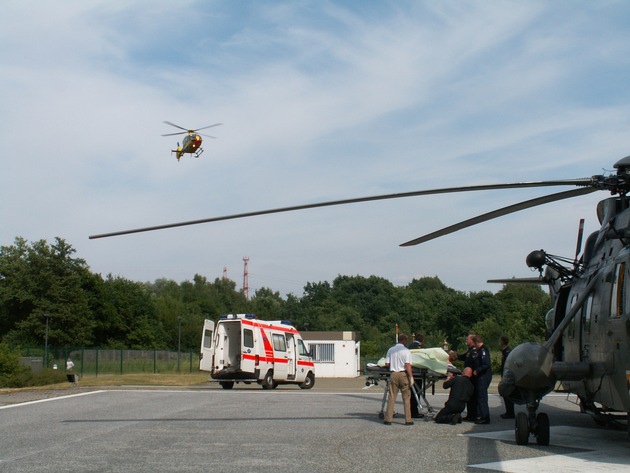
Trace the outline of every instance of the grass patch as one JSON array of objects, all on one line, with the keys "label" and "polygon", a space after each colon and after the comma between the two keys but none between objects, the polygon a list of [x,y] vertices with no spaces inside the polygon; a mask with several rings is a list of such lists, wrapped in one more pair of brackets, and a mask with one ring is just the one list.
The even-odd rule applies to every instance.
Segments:
[{"label": "grass patch", "polygon": [[202,385],[208,382],[210,377],[208,373],[195,372],[182,374],[166,373],[151,374],[153,373],[134,373],[118,375],[110,374],[95,376],[85,376],[80,379],[79,386],[88,387],[115,386],[127,386],[131,385],[136,386],[191,386]]},{"label": "grass patch", "polygon": [[[173,387],[202,386],[209,382],[209,373],[195,372],[196,373],[176,374],[167,373],[165,374],[157,374],[143,373],[118,375],[112,374],[81,377],[77,387],[95,387],[128,386],[171,386]],[[48,384],[11,386],[6,385],[0,389],[0,394],[4,393],[20,391],[30,391],[55,389],[69,389],[74,387],[66,379],[65,372],[62,371],[55,373],[63,376],[58,376],[53,379],[48,379]]]}]

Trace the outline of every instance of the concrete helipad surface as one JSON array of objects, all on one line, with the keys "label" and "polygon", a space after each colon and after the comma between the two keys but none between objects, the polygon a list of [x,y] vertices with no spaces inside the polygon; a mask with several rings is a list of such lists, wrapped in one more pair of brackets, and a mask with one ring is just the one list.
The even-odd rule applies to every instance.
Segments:
[{"label": "concrete helipad surface", "polygon": [[[363,377],[349,380],[318,380],[315,390],[305,391],[290,385],[266,392],[256,385],[240,385],[231,390],[223,390],[212,384],[192,389],[131,387],[93,390],[82,388],[32,394],[28,392],[0,394],[0,471],[5,472],[184,472],[215,471],[219,472],[390,471],[472,472],[495,471],[589,471],[626,472],[630,449],[627,433],[598,427],[563,395],[548,395],[542,408],[551,418],[551,445],[538,447],[533,440],[528,446],[517,446],[514,439],[513,421],[499,419],[502,408],[501,399],[494,393],[490,399],[492,424],[479,426],[467,423],[452,426],[419,420],[412,426],[404,426],[401,416],[395,418],[392,426],[384,426],[379,416],[383,391],[382,385],[366,389]],[[427,399],[435,409],[441,408],[447,395],[439,390]],[[402,413],[400,398],[396,409]]]}]

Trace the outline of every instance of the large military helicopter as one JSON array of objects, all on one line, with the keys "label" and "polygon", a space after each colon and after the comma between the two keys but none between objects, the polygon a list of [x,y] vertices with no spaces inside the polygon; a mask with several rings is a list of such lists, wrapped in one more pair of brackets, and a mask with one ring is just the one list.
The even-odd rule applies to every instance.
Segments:
[{"label": "large military helicopter", "polygon": [[608,191],[612,196],[598,203],[597,213],[601,228],[587,238],[583,254],[579,257],[582,236],[580,232],[575,259],[553,256],[540,249],[530,253],[526,260],[529,266],[539,271],[540,277],[521,280],[497,280],[493,282],[523,282],[549,285],[553,306],[546,318],[550,336],[544,344],[527,343],[516,346],[507,359],[504,375],[499,387],[500,394],[526,407],[527,413],[520,411],[515,420],[516,442],[525,445],[532,434],[539,445],[549,445],[550,423],[546,413],[537,413],[541,399],[559,385],[563,391],[576,393],[582,410],[592,415],[598,423],[625,423],[629,431],[630,403],[630,196],[630,155],[615,163],[616,174],[600,175],[578,179],[497,184],[444,188],[355,198],[284,207],[108,233],[90,236],[94,239],[232,219],[330,206],[406,197],[473,191],[558,186],[572,186],[577,188],[528,200],[481,215],[405,242],[400,246],[413,246],[498,217],[537,206],[598,191]]},{"label": "large military helicopter", "polygon": [[168,121],[163,122],[169,125],[180,129],[184,131],[174,133],[164,134],[161,136],[173,136],[182,134],[186,134],[180,146],[179,142],[176,149],[171,150],[171,152],[176,154],[177,161],[185,154],[190,154],[197,158],[203,153],[203,148],[201,148],[202,140],[201,136],[212,138],[216,138],[213,136],[197,133],[198,131],[221,125],[221,123],[218,123],[196,129],[187,129]]}]

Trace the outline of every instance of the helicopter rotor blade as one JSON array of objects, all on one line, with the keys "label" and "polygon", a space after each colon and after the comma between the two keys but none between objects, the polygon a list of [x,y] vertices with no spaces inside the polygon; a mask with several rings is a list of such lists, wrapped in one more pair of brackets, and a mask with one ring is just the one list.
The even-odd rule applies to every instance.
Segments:
[{"label": "helicopter rotor blade", "polygon": [[185,128],[173,123],[168,121],[164,121],[164,123],[169,125],[180,129],[186,131],[184,132],[189,132],[189,129]]},{"label": "helicopter rotor blade", "polygon": [[579,256],[582,246],[582,242],[584,230],[584,226],[585,220],[584,218],[581,218],[579,223],[578,234],[575,256],[574,260],[577,265],[578,257]]},{"label": "helicopter rotor blade", "polygon": [[214,127],[222,125],[222,123],[216,123],[211,125],[199,128],[190,131],[194,132],[198,132],[198,131]]},{"label": "helicopter rotor blade", "polygon": [[399,245],[404,247],[417,245],[440,237],[483,222],[513,213],[533,207],[586,194],[596,192],[597,188],[586,187],[544,196],[522,202],[489,212],[455,224],[406,242]]},{"label": "helicopter rotor blade", "polygon": [[[588,178],[582,179],[526,182],[483,185],[453,187],[388,194],[330,201],[279,208],[255,211],[183,222],[160,225],[120,231],[89,236],[89,240],[158,230],[206,223],[264,215],[333,206],[366,202],[419,196],[461,192],[504,189],[571,185],[576,186],[587,186],[592,185],[592,179]],[[589,191],[595,190],[589,187]]]},{"label": "helicopter rotor blade", "polygon": [[182,135],[187,133],[187,131],[185,132],[178,132],[166,134],[162,134],[161,136],[171,136]]}]

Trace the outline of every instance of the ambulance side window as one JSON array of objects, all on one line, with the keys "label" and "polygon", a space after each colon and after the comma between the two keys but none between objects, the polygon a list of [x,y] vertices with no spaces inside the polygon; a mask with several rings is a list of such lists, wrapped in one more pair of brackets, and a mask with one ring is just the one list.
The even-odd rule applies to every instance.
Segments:
[{"label": "ambulance side window", "polygon": [[282,351],[282,352],[286,351],[286,341],[284,336],[280,334],[272,334],[273,340],[274,350],[277,351]]},{"label": "ambulance side window", "polygon": [[211,348],[212,340],[212,330],[205,330],[204,335],[203,342],[204,348]]},{"label": "ambulance side window", "polygon": [[298,339],[298,351],[300,356],[308,356],[310,355],[304,343],[301,339]]},{"label": "ambulance side window", "polygon": [[248,329],[244,329],[243,332],[243,343],[244,347],[249,348],[253,348],[254,346],[253,331]]}]

